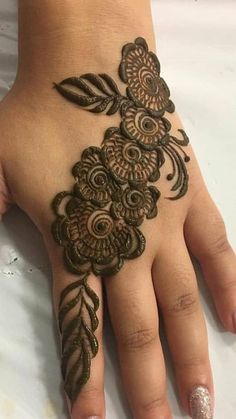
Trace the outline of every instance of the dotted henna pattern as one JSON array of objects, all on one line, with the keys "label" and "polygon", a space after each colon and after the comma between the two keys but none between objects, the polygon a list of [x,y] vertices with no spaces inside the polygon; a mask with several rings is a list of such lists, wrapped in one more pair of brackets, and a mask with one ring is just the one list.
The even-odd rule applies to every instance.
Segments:
[{"label": "dotted henna pattern", "polygon": [[65,264],[68,270],[79,277],[62,291],[59,307],[59,325],[62,336],[62,373],[65,384],[65,390],[72,404],[90,375],[91,360],[98,352],[98,343],[94,332],[99,324],[96,313],[99,306],[99,299],[88,284],[88,276],[91,272],[102,277],[113,275],[119,271],[127,259],[132,259],[141,255],[145,248],[145,239],[139,227],[145,219],[151,219],[157,216],[157,203],[161,193],[152,183],[157,182],[161,175],[161,168],[168,157],[172,168],[166,179],[172,184],[170,200],[180,199],[188,190],[188,176],[185,163],[190,160],[182,147],[187,146],[189,139],[183,130],[179,129],[180,138],[171,135],[171,125],[165,114],[174,112],[174,105],[170,98],[170,92],[165,82],[160,76],[160,64],[155,54],[149,51],[146,41],[142,38],[137,38],[134,43],[128,43],[123,47],[119,73],[121,81],[126,84],[126,95],[122,95],[115,81],[105,73],[97,75],[90,73],[66,79],[54,86],[59,93],[69,101],[90,112],[111,115],[119,112],[121,118],[120,127],[111,127],[106,131],[100,147],[89,147],[83,151],[80,161],[75,164],[72,170],[75,181],[72,190],[59,193],[53,200],[52,207],[56,217],[52,227],[52,233],[56,242],[63,247]]}]

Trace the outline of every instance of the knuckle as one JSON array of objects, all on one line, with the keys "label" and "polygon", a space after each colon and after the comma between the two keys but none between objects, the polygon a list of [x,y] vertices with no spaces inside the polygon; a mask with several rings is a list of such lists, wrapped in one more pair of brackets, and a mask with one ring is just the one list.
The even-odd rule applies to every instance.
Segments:
[{"label": "knuckle", "polygon": [[225,230],[222,234],[218,235],[212,243],[211,246],[210,251],[210,255],[214,257],[215,256],[219,256],[217,255],[222,254],[228,251],[230,247],[226,234]]},{"label": "knuckle", "polygon": [[211,221],[210,231],[209,232],[208,237],[209,235],[209,240],[208,244],[202,251],[202,257],[213,257],[217,256],[226,252],[230,249],[230,245],[228,241],[225,225],[223,220],[220,215],[217,214]]},{"label": "knuckle", "polygon": [[184,293],[186,294],[182,294],[175,299],[166,309],[167,314],[174,315],[178,314],[183,315],[190,315],[197,311],[199,303],[198,296],[194,293]]},{"label": "knuckle", "polygon": [[163,396],[154,397],[148,401],[141,403],[141,410],[145,413],[149,413],[154,412],[155,414],[155,411],[164,405],[165,405],[166,401],[165,395],[161,395]]},{"label": "knuckle", "polygon": [[133,332],[122,334],[119,336],[118,343],[121,350],[126,351],[138,351],[148,347],[154,343],[157,339],[157,330],[150,328],[142,328],[144,329],[139,329]]},{"label": "knuckle", "polygon": [[220,281],[216,283],[218,284],[213,284],[213,289],[219,293],[219,297],[221,298],[222,297],[222,293],[235,292],[236,288],[236,280],[234,279],[230,281]]},{"label": "knuckle", "polygon": [[91,385],[85,385],[83,389],[81,391],[80,395],[81,399],[86,399],[95,400],[99,397],[101,393],[101,389],[95,386],[90,384]]},{"label": "knuckle", "polygon": [[175,368],[176,368],[181,371],[182,369],[183,371],[184,374],[187,370],[195,369],[201,367],[202,367],[208,364],[208,359],[206,355],[201,355],[203,356],[194,356],[183,359],[175,360]]}]

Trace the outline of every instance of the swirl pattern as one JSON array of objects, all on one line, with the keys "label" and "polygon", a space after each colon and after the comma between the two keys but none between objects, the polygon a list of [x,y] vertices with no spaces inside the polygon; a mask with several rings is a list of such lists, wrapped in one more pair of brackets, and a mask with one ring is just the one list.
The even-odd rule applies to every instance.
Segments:
[{"label": "swirl pattern", "polygon": [[142,38],[137,38],[135,43],[126,45],[122,51],[122,59],[119,70],[120,77],[124,82],[128,84],[127,91],[128,97],[139,107],[144,107],[157,116],[163,115],[166,110],[173,112],[174,110],[174,104],[169,100],[170,92],[164,80],[160,76],[160,65],[154,53],[148,51],[148,47],[146,41]]},{"label": "swirl pattern", "polygon": [[97,275],[104,275],[113,274],[120,269],[123,264],[125,258],[130,259],[138,256],[144,249],[145,240],[141,232],[126,223],[119,217],[115,218],[109,210],[101,208],[93,204],[83,201],[78,203],[78,198],[72,197],[67,204],[66,209],[66,215],[57,219],[53,225],[54,237],[59,237],[59,241],[63,238],[65,250],[64,256],[68,266],[71,271],[81,274],[89,270],[93,271]]},{"label": "swirl pattern", "polygon": [[101,160],[100,156],[101,152],[99,148],[95,147],[90,147],[82,152],[82,157],[80,162],[79,162],[73,167],[72,171],[76,181],[74,188],[75,195],[80,196],[84,199],[92,202],[96,204],[101,206],[105,206],[111,199],[113,193],[119,189],[119,185],[115,181],[110,179],[109,173],[104,166]]},{"label": "swirl pattern", "polygon": [[114,217],[124,219],[127,224],[132,225],[141,225],[145,216],[149,219],[154,218],[157,214],[157,210],[156,203],[160,195],[159,191],[154,187],[148,187],[142,186],[138,188],[128,186],[123,190],[122,194],[119,193],[112,205],[111,209]]},{"label": "swirl pattern", "polygon": [[110,171],[113,177],[118,181],[123,183],[128,182],[143,183],[149,180],[157,180],[160,174],[159,172],[158,153],[154,150],[149,152],[140,148],[136,142],[129,140],[122,135],[119,130],[109,130],[106,134],[104,143],[102,149],[102,157],[104,164]]},{"label": "swirl pattern", "polygon": [[170,123],[166,118],[162,117],[157,118],[149,114],[146,109],[142,108],[137,108],[134,106],[128,106],[122,112],[121,132],[127,137],[137,141],[139,145],[148,150],[153,150],[167,143],[169,138],[168,133],[171,127]]},{"label": "swirl pattern", "polygon": [[166,158],[170,161],[170,170],[166,176],[167,182],[172,182],[170,200],[178,199],[186,194],[188,187],[188,175],[186,167],[189,157],[183,149],[189,142],[187,135],[182,129],[178,130],[178,137],[171,135],[171,125],[167,117],[169,113],[174,112],[174,106],[170,98],[170,92],[165,82],[160,75],[160,64],[155,54],[149,51],[146,41],[142,38],[138,38],[132,43],[128,43],[123,47],[119,72],[120,78],[126,85],[126,95],[122,95],[115,81],[106,74],[84,74],[79,77],[69,77],[54,86],[58,93],[67,100],[90,112],[112,115],[119,111],[121,117],[120,126],[108,128],[105,133],[101,147],[88,147],[83,151],[80,161],[75,164],[72,170],[75,181],[72,190],[58,193],[51,204],[56,218],[52,225],[52,233],[55,240],[63,249],[64,259],[66,268],[79,277],[62,291],[59,307],[59,325],[62,336],[62,373],[65,384],[65,391],[72,402],[76,399],[82,387],[89,379],[92,358],[98,353],[98,344],[95,334],[98,324],[96,312],[99,306],[99,299],[87,283],[90,272],[105,277],[116,274],[121,268],[125,260],[139,257],[145,251],[145,239],[140,228],[145,219],[151,219],[157,216],[157,203],[161,194],[156,186],[150,184],[158,181]]}]

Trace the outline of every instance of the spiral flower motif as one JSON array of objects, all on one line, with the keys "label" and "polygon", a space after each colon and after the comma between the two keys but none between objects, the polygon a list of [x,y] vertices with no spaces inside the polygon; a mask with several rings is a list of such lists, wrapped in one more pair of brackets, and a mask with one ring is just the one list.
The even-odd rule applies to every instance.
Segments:
[{"label": "spiral flower motif", "polygon": [[109,210],[97,206],[89,202],[81,201],[77,198],[72,198],[66,206],[66,212],[65,216],[58,218],[54,224],[54,235],[60,243],[64,243],[67,264],[74,271],[79,272],[86,271],[91,269],[95,274],[103,274],[109,272],[111,274],[116,272],[121,266],[125,258],[132,258],[137,256],[143,252],[144,248],[144,239],[140,231],[133,227],[128,225],[122,220],[114,218]]},{"label": "spiral flower motif", "polygon": [[102,158],[105,165],[116,180],[124,183],[128,181],[139,183],[144,183],[149,180],[152,181],[157,180],[159,176],[159,156],[155,150],[149,151],[143,149],[134,141],[126,139],[120,132],[119,130],[108,130],[102,149]]},{"label": "spiral flower motif", "polygon": [[130,106],[123,109],[122,114],[121,130],[124,135],[132,139],[137,141],[143,148],[150,150],[156,149],[159,146],[166,144],[168,141],[168,131],[170,130],[171,126],[169,122],[166,118],[160,117],[159,118],[152,116],[143,108],[139,108],[132,106]]},{"label": "spiral flower motif", "polygon": [[138,189],[127,186],[119,195],[112,205],[112,212],[115,218],[123,218],[127,224],[134,225],[140,225],[143,221],[145,215],[149,219],[154,218],[157,214],[157,210],[156,203],[160,195],[159,191],[154,187],[143,187]]},{"label": "spiral flower motif", "polygon": [[139,228],[145,219],[154,218],[157,214],[157,201],[160,196],[159,190],[147,182],[156,182],[160,176],[160,169],[167,157],[169,161],[167,180],[173,182],[171,189],[173,193],[167,199],[174,200],[179,199],[187,193],[189,176],[185,165],[190,158],[182,148],[190,142],[185,132],[180,128],[181,139],[170,134],[171,124],[164,116],[165,112],[173,112],[174,108],[167,85],[160,76],[160,65],[156,55],[149,51],[146,41],[142,38],[137,38],[134,42],[126,44],[122,50],[122,56],[119,72],[120,78],[126,85],[126,96],[121,92],[115,80],[105,73],[90,73],[69,77],[58,83],[54,83],[54,87],[66,100],[90,112],[111,115],[119,112],[121,119],[119,127],[111,127],[106,131],[101,147],[88,147],[83,152],[80,161],[75,164],[72,171],[76,181],[72,189],[58,193],[51,204],[56,218],[52,225],[52,233],[55,240],[63,249],[65,265],[69,271],[78,276],[76,280],[70,283],[62,290],[59,302],[59,328],[62,334],[62,373],[65,384],[65,391],[72,403],[76,400],[80,391],[89,378],[92,358],[98,353],[98,342],[94,332],[98,326],[98,319],[96,312],[99,306],[99,299],[87,282],[91,272],[104,278],[116,274],[121,268],[126,259],[136,258],[142,254],[145,248],[145,239]]},{"label": "spiral flower motif", "polygon": [[123,49],[122,54],[122,59],[119,70],[120,77],[124,82],[128,84],[127,93],[131,100],[138,106],[144,107],[154,114],[157,115],[163,115],[166,110],[170,112],[174,112],[174,106],[170,99],[170,92],[164,80],[160,76],[160,64],[155,54],[148,51],[148,46],[143,38],[137,38],[134,43],[127,44]]},{"label": "spiral flower motif", "polygon": [[72,170],[74,175],[76,179],[76,183],[74,187],[75,194],[82,197],[83,199],[91,201],[101,206],[105,206],[111,199],[113,193],[119,188],[112,178],[111,180],[108,172],[102,163],[100,157],[100,149],[96,147],[89,147],[83,152],[82,156],[81,161],[74,166]]},{"label": "spiral flower motif", "polygon": [[88,203],[84,207],[80,209],[77,220],[77,224],[79,241],[77,243],[77,247],[81,256],[86,258],[90,258],[96,260],[102,260],[113,257],[117,252],[121,244],[118,238],[117,242],[118,231],[116,229],[115,223],[107,210],[99,209]]}]

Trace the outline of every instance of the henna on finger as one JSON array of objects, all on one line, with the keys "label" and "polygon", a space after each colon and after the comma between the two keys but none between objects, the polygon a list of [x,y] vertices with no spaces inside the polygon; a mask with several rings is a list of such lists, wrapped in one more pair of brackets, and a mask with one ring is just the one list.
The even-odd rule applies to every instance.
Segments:
[{"label": "henna on finger", "polygon": [[123,47],[119,73],[121,81],[126,84],[126,94],[122,94],[115,81],[107,74],[84,74],[79,77],[71,77],[54,84],[55,89],[67,100],[92,113],[120,114],[121,120],[119,127],[111,127],[105,132],[101,147],[89,147],[83,151],[80,161],[75,164],[72,170],[75,181],[72,190],[59,193],[54,199],[52,206],[56,218],[52,226],[52,233],[56,242],[63,247],[65,264],[68,270],[79,278],[62,291],[59,309],[59,325],[62,336],[62,372],[65,383],[65,391],[72,402],[76,399],[81,389],[89,379],[92,358],[97,355],[98,345],[95,332],[98,325],[97,312],[99,305],[98,298],[88,285],[88,275],[92,272],[98,276],[109,276],[119,272],[125,260],[139,257],[145,250],[145,239],[139,227],[146,220],[157,216],[157,203],[161,193],[156,186],[150,184],[158,181],[161,175],[161,169],[168,157],[172,168],[166,179],[172,183],[170,200],[178,199],[186,194],[188,187],[188,175],[186,167],[189,158],[183,149],[190,142],[184,130],[178,130],[180,138],[171,135],[171,125],[166,114],[174,112],[174,105],[170,98],[170,92],[165,82],[160,76],[160,64],[155,54],[149,51],[146,41],[142,38],[137,38],[134,43],[128,43]]}]

